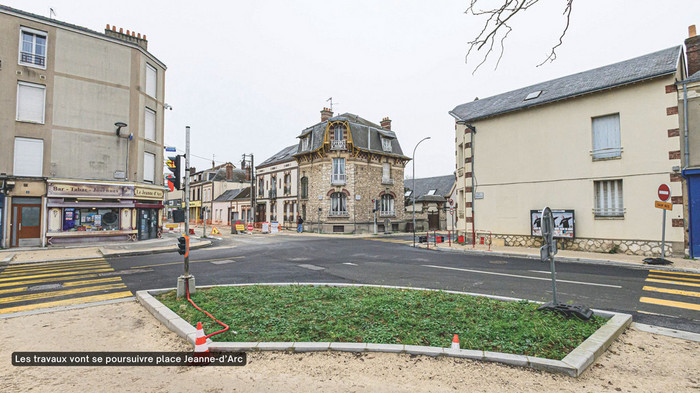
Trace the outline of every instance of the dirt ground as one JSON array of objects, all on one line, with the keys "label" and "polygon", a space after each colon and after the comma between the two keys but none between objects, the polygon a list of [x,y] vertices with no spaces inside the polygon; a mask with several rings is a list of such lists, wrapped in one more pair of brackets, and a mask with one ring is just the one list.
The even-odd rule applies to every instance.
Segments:
[{"label": "dirt ground", "polygon": [[599,360],[580,377],[576,378],[496,364],[458,359],[375,353],[358,354],[329,352],[304,354],[291,354],[275,352],[248,353],[248,366],[240,367],[16,367],[11,365],[11,352],[19,351],[190,351],[191,347],[163,326],[135,301],[0,320],[0,390],[4,392],[126,392],[235,392],[250,391],[273,392],[351,392],[360,391],[383,392],[421,391],[518,392],[700,392],[700,343],[649,334],[632,329],[623,334]]}]

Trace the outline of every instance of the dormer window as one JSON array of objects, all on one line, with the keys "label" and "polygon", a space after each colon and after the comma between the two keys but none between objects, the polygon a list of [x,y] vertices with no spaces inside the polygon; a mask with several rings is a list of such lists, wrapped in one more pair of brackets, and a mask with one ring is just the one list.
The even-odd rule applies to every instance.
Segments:
[{"label": "dormer window", "polygon": [[332,129],[332,133],[331,148],[333,150],[346,150],[347,147],[344,133],[345,129],[345,126],[341,124],[335,124]]},{"label": "dormer window", "polygon": [[309,150],[310,140],[310,136],[308,136],[303,138],[302,139],[302,151],[304,151]]},{"label": "dormer window", "polygon": [[392,152],[391,139],[382,137],[381,139],[382,143],[382,150],[386,152]]}]

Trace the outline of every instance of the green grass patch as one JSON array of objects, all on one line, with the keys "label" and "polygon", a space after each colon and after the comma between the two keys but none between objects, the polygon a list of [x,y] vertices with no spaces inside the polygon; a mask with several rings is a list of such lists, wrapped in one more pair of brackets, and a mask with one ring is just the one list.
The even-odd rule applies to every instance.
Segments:
[{"label": "green grass patch", "polygon": [[[536,311],[538,304],[527,302],[505,302],[486,298],[432,291],[390,289],[370,287],[318,287],[294,285],[290,286],[258,286],[218,287],[198,291],[192,297],[196,304],[232,327],[238,334],[228,332],[212,337],[213,341],[288,342],[359,342],[449,347],[454,333],[459,333],[461,348],[519,354],[560,360],[607,321],[597,316],[586,322],[574,318],[568,319],[558,314]],[[177,300],[173,291],[155,297],[194,326],[201,320],[206,333],[220,330],[220,326],[190,305],[185,298]]]}]

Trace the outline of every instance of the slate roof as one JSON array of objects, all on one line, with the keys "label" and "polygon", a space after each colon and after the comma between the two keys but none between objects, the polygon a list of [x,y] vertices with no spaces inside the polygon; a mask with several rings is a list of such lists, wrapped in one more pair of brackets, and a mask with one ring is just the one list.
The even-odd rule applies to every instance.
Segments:
[{"label": "slate roof", "polygon": [[[141,48],[139,46],[131,42],[108,36],[102,32],[95,31],[82,26],[72,24],[25,11],[0,4],[0,11],[4,11],[21,15],[30,18],[37,19],[44,23],[54,24],[57,25],[91,34],[95,34],[104,37],[117,41],[123,44],[137,48]],[[158,59],[150,52],[146,50],[154,59],[158,61],[163,68],[167,69],[164,63]]]},{"label": "slate roof", "polygon": [[297,152],[298,144],[294,144],[296,145],[289,146],[283,149],[264,161],[256,167],[259,168],[269,166],[289,161],[294,161],[293,155]]},{"label": "slate roof", "polygon": [[[427,178],[415,179],[415,192],[411,194],[408,198],[410,201],[416,194],[418,196],[415,201],[444,201],[448,196],[455,181],[455,175],[447,175],[445,176],[431,177]],[[413,180],[407,178],[404,182],[404,187],[411,190],[413,185]],[[437,189],[433,196],[427,195],[430,190]]]},{"label": "slate roof", "polygon": [[[578,96],[674,73],[677,71],[682,50],[682,46],[677,46],[628,60],[548,81],[494,96],[459,105],[448,113],[462,121],[474,121],[514,111]],[[539,97],[525,101],[527,95],[538,91],[542,91]]]},{"label": "slate roof", "polygon": [[[406,158],[403,154],[401,147],[394,131],[382,129],[382,127],[359,116],[351,113],[344,113],[344,114],[333,117],[326,121],[314,125],[304,130],[298,137],[300,140],[296,154],[300,154],[315,150],[321,147],[325,130],[329,121],[346,121],[348,122],[354,146],[362,150]],[[391,140],[392,150],[391,152],[382,151],[381,136]],[[311,133],[311,142],[310,149],[302,151],[302,143],[301,139],[305,137]]]},{"label": "slate roof", "polygon": [[686,79],[684,82],[689,82],[687,83],[693,82],[700,81],[700,71],[698,71]]},{"label": "slate roof", "polygon": [[214,200],[214,202],[227,202],[239,199],[245,199],[250,197],[250,187],[242,189],[235,189],[226,191]]}]

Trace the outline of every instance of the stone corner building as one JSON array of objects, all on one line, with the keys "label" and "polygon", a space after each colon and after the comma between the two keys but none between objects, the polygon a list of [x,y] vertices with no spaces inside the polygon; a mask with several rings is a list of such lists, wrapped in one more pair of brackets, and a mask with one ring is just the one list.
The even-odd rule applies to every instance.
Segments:
[{"label": "stone corner building", "polygon": [[304,217],[306,230],[318,230],[319,220],[322,232],[357,233],[372,232],[374,224],[373,200],[379,201],[379,209],[376,213],[378,231],[404,231],[406,224],[402,202],[404,191],[404,167],[410,159],[403,154],[395,132],[391,130],[391,120],[384,118],[379,126],[352,113],[347,113],[333,117],[333,112],[325,107],[321,112],[321,122],[306,129],[299,136],[298,150],[294,156],[298,164],[300,214]]}]

